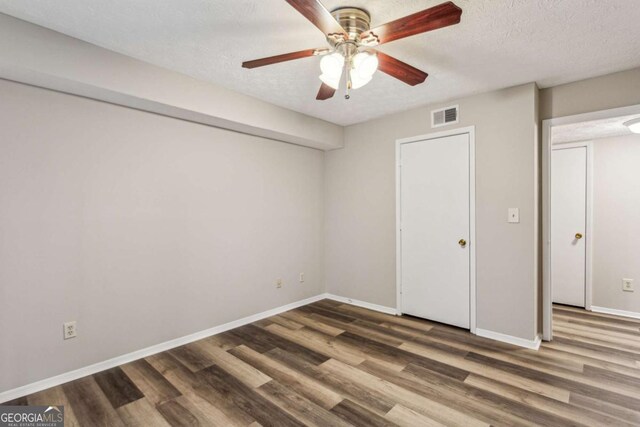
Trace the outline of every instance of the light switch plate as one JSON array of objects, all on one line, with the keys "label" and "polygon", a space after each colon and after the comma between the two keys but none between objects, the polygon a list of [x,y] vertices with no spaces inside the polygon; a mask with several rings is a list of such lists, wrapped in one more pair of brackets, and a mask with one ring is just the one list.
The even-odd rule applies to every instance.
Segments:
[{"label": "light switch plate", "polygon": [[519,213],[519,208],[509,208],[508,211],[508,222],[511,223],[518,223],[520,222]]}]

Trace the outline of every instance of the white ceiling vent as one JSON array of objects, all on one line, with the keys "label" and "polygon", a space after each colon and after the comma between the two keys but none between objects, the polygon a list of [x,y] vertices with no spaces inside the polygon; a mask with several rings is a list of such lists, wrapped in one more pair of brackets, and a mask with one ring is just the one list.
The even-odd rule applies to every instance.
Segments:
[{"label": "white ceiling vent", "polygon": [[441,109],[437,110],[433,110],[431,115],[432,121],[432,128],[434,128],[458,123],[459,119],[459,105],[448,107]]}]

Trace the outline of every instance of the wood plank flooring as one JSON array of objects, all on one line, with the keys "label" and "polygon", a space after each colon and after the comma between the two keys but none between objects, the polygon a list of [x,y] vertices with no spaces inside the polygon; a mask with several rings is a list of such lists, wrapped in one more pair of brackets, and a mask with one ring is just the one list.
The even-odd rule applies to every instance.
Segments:
[{"label": "wood plank flooring", "polygon": [[640,321],[560,306],[554,306],[554,342],[546,343],[536,352],[477,337],[456,328],[409,317],[394,317],[326,299],[270,318],[22,398],[5,404],[64,405],[68,426],[195,426],[351,426],[534,426],[610,426],[640,425]]}]

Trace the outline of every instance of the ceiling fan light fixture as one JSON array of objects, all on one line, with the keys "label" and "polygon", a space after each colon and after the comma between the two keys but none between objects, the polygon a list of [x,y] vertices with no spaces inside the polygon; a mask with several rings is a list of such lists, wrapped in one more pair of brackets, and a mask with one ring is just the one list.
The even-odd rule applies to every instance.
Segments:
[{"label": "ceiling fan light fixture", "polygon": [[382,72],[411,86],[422,84],[429,75],[425,72],[373,48],[382,44],[457,24],[461,22],[462,8],[449,1],[378,26],[371,29],[371,16],[364,8],[350,6],[340,7],[330,11],[324,7],[321,0],[285,0],[324,34],[330,47],[307,49],[243,62],[241,67],[250,69],[315,56],[323,56],[320,66],[322,71],[320,77],[323,83],[315,99],[322,101],[333,97],[344,75],[345,85],[345,99],[350,99],[349,89],[361,87],[369,82],[379,66]]},{"label": "ceiling fan light fixture", "polygon": [[624,123],[625,126],[629,128],[630,131],[636,134],[640,134],[640,118],[636,118],[636,119],[631,120]]}]

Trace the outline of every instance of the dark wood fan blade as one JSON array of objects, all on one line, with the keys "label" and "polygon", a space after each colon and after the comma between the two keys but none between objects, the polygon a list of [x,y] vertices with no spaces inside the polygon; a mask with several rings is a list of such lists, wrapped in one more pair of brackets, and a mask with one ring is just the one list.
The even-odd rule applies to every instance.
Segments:
[{"label": "dark wood fan blade", "polygon": [[243,62],[242,67],[250,69],[278,63],[287,61],[309,57],[314,55],[319,49],[309,49],[301,51],[278,55],[250,61]]},{"label": "dark wood fan blade", "polygon": [[377,53],[379,64],[378,69],[382,72],[402,81],[407,84],[414,86],[424,82],[427,78],[428,74],[399,60],[394,58],[379,51]]},{"label": "dark wood fan blade", "polygon": [[459,23],[461,18],[462,10],[452,2],[447,2],[388,23],[372,29],[362,34],[361,38],[364,39],[370,36],[377,38],[379,44],[385,43],[399,39],[430,31]]},{"label": "dark wood fan blade", "polygon": [[334,96],[336,90],[332,88],[324,83],[322,83],[322,84],[316,98],[318,100],[325,100],[330,98]]},{"label": "dark wood fan blade", "polygon": [[285,0],[294,8],[318,28],[326,35],[335,34],[345,34],[346,38],[346,32],[341,25],[337,22],[326,8],[322,4],[319,0]]}]

